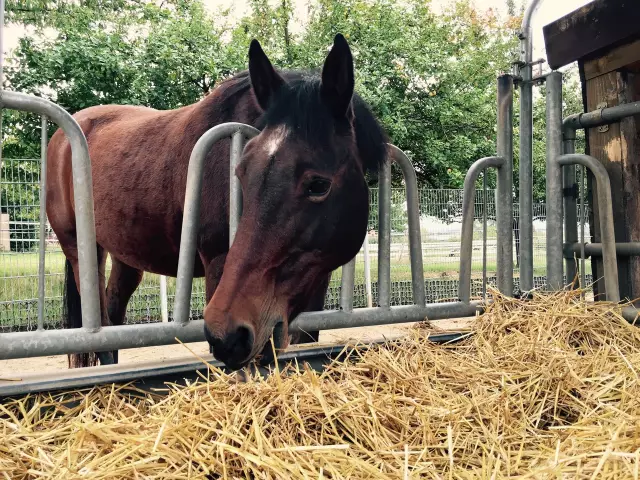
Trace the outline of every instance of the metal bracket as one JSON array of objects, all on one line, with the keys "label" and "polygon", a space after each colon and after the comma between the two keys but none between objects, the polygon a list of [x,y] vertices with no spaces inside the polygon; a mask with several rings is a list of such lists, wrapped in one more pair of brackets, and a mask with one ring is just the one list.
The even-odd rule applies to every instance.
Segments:
[{"label": "metal bracket", "polygon": [[[597,104],[596,109],[600,114],[601,116],[601,112],[605,107],[606,109],[608,105],[606,101]],[[609,125],[602,125],[598,127],[597,128],[598,132],[601,133],[607,132],[609,129]]]}]

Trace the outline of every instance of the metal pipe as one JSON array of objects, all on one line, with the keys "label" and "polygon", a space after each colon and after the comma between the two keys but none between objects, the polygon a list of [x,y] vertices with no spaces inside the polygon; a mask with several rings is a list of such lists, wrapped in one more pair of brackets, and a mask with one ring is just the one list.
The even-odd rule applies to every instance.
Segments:
[{"label": "metal pipe", "polygon": [[575,138],[575,133],[571,136],[570,132],[580,129],[592,128],[604,125],[615,123],[629,116],[640,115],[640,101],[636,101],[585,113],[580,113],[571,115],[564,119],[563,124],[565,131],[565,138],[571,138]]},{"label": "metal pipe", "polygon": [[513,75],[500,75],[498,79],[498,111],[497,152],[498,156],[504,159],[504,163],[497,173],[496,198],[497,248],[497,286],[502,293],[509,296],[513,296],[513,199],[512,195],[513,181]]},{"label": "metal pipe", "polygon": [[[519,217],[520,253],[519,263],[520,267],[520,290],[527,292],[533,289],[533,192],[532,144],[533,132],[532,84],[524,80],[520,85],[520,146],[519,169]],[[523,80],[531,78],[531,66],[525,66],[522,72]]]},{"label": "metal pipe", "polygon": [[[184,323],[173,322],[126,325],[109,327],[94,333],[86,329],[56,330],[6,333],[0,335],[0,360],[77,353],[166,345],[174,344],[176,337],[184,344],[205,341],[203,320],[195,320]],[[401,306],[385,309],[377,307],[356,309],[351,312],[346,312],[341,310],[308,312],[299,315],[289,326],[289,332],[326,330],[423,321],[424,319],[435,320],[447,318],[460,318],[474,316],[483,308],[481,302],[463,303],[462,302],[432,304],[425,306],[413,305]]]},{"label": "metal pipe", "polygon": [[229,248],[232,245],[236,234],[243,208],[242,199],[242,190],[239,180],[236,175],[236,169],[240,161],[244,145],[244,137],[242,131],[239,130],[232,134],[232,140],[230,154],[230,167],[229,178],[230,188],[229,211]]},{"label": "metal pipe", "polygon": [[[572,196],[572,192],[575,193],[575,188],[577,185],[575,175],[575,165],[562,168],[563,176],[564,220],[565,242],[570,243],[575,243],[578,241],[577,216],[577,205],[575,196]],[[565,255],[565,265],[567,281],[571,283],[575,280],[578,271],[575,258],[567,258]],[[575,139],[568,139],[563,137],[563,154],[571,154],[575,153]],[[581,282],[582,287],[585,282]]]},{"label": "metal pipe", "polygon": [[367,307],[373,307],[372,292],[371,271],[370,258],[369,235],[368,231],[367,231],[363,245],[364,252],[364,266],[365,286],[367,301]]},{"label": "metal pipe", "polygon": [[560,164],[556,161],[562,153],[562,74],[558,72],[553,72],[548,75],[547,81],[546,116],[546,173],[547,221],[546,236],[547,258],[547,280],[548,288],[555,290],[561,289],[563,285],[563,261],[562,257],[563,233],[563,212],[562,175]]},{"label": "metal pipe", "polygon": [[614,224],[613,221],[613,212],[610,181],[606,168],[595,158],[591,156],[578,154],[568,154],[558,157],[557,164],[561,166],[578,164],[582,165],[589,169],[592,173],[597,183],[597,189],[603,256],[604,271],[606,294],[607,301],[620,302],[620,296],[616,252]]},{"label": "metal pipe", "polygon": [[75,207],[81,303],[81,308],[83,327],[90,331],[97,331],[101,329],[100,305],[98,285],[97,250],[95,228],[91,165],[86,139],[81,129],[74,118],[61,107],[43,98],[16,92],[2,91],[2,106],[6,108],[35,113],[46,116],[61,128],[64,132],[71,145],[74,200]]},{"label": "metal pipe", "polygon": [[391,221],[390,217],[391,197],[391,163],[386,161],[379,171],[379,196],[378,200],[379,206],[378,256],[378,306],[385,308],[390,307],[390,258],[391,236]]},{"label": "metal pipe", "polygon": [[389,309],[384,309],[377,307],[356,309],[352,312],[334,311],[325,311],[309,312],[299,315],[289,326],[289,332],[326,330],[414,322],[421,321],[425,319],[434,320],[449,318],[461,318],[475,316],[481,307],[482,303],[478,302],[465,303],[461,302],[444,303],[430,304],[425,306],[413,305],[395,306]]},{"label": "metal pipe", "polygon": [[411,162],[404,152],[394,145],[389,144],[390,153],[393,159],[400,167],[404,176],[407,199],[408,231],[413,294],[414,304],[422,306],[426,304],[426,293],[424,275],[424,269],[422,257],[422,246],[419,213],[419,193],[416,174]]},{"label": "metal pipe", "polygon": [[[577,208],[576,197],[574,193],[576,185],[575,165],[564,166],[562,170],[563,180],[564,221],[565,242],[570,243],[574,243],[578,241],[578,231]],[[568,284],[573,284],[576,279],[578,271],[577,270],[576,260],[573,258],[569,259],[565,257],[566,280]]]},{"label": "metal pipe", "polygon": [[496,157],[486,157],[478,160],[471,165],[465,177],[463,189],[462,219],[460,256],[459,279],[458,296],[461,301],[466,303],[470,302],[471,292],[472,249],[473,239],[474,206],[475,200],[475,185],[479,175],[483,171],[486,177],[486,169],[489,167],[499,168],[503,166],[505,162],[504,158]]},{"label": "metal pipe", "polygon": [[191,154],[188,168],[184,209],[176,284],[176,292],[174,310],[174,323],[183,324],[189,322],[190,304],[194,267],[196,256],[198,225],[200,213],[200,202],[204,161],[212,146],[218,141],[239,132],[246,137],[251,138],[259,134],[258,130],[248,125],[230,122],[215,126],[204,133],[196,143]]},{"label": "metal pipe", "polygon": [[341,290],[340,297],[340,306],[343,311],[348,312],[353,311],[354,289],[355,265],[355,257],[346,264],[342,266]]},{"label": "metal pipe", "polygon": [[[488,236],[487,227],[487,170],[486,167],[483,171],[483,236],[482,259],[482,297],[486,302],[487,294],[487,234]],[[469,294],[470,292],[470,283],[469,285]]]},{"label": "metal pipe", "polygon": [[581,282],[581,286],[583,289],[586,285],[586,257],[584,248],[585,240],[585,234],[586,212],[584,194],[586,175],[586,170],[584,166],[579,167],[581,171],[579,188],[580,204],[580,236],[581,248],[580,252],[581,264],[580,268]]},{"label": "metal pipe", "polygon": [[162,322],[166,323],[169,321],[168,316],[168,306],[167,283],[167,279],[164,275],[160,277],[160,291],[161,313],[161,318]]},{"label": "metal pipe", "polygon": [[522,22],[520,35],[521,59],[523,63],[530,64],[532,61],[533,44],[532,39],[532,30],[531,25],[533,16],[543,0],[532,0],[527,7],[524,13]]},{"label": "metal pipe", "polygon": [[[574,254],[580,254],[584,248],[585,257],[601,257],[603,250],[603,244],[598,242],[590,243],[574,242],[576,243],[566,243],[563,250],[564,256],[573,258]],[[624,257],[640,256],[640,242],[618,242],[615,246],[616,255]]]},{"label": "metal pipe", "polygon": [[184,343],[204,341],[204,324],[202,320],[183,323],[172,322],[125,325],[104,328],[97,332],[92,332],[85,328],[52,330],[29,332],[14,332],[0,335],[0,360],[77,353],[96,352],[175,344],[175,337]]},{"label": "metal pipe", "polygon": [[41,163],[40,186],[39,198],[40,202],[39,248],[38,288],[38,303],[37,330],[44,330],[45,302],[45,271],[46,239],[46,225],[47,221],[46,206],[47,163],[47,154],[48,134],[47,130],[48,124],[47,116],[41,116]]},{"label": "metal pipe", "polygon": [[532,157],[533,119],[532,48],[533,50],[531,20],[541,0],[534,0],[528,5],[523,18],[520,35],[521,59],[522,65],[520,71],[522,81],[520,85],[520,137],[519,160],[519,219],[520,253],[519,263],[520,267],[520,289],[525,292],[533,290],[533,178]]}]

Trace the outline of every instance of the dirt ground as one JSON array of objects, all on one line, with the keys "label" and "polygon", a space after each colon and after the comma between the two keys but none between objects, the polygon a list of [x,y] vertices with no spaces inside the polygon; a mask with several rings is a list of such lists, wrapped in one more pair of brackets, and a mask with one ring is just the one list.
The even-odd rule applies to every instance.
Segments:
[{"label": "dirt ground", "polygon": [[[185,345],[173,345],[121,350],[119,356],[119,364],[133,364],[152,361],[163,362],[180,358],[191,357],[195,355],[205,355],[209,353],[207,342],[200,342]],[[358,341],[371,341],[396,338],[403,335],[414,323],[403,324],[333,330],[320,332],[320,344],[337,344]],[[0,362],[0,381],[19,380],[22,375],[41,374],[48,372],[57,372],[67,369],[67,356],[48,356],[27,359],[5,360]],[[440,329],[454,331],[467,327],[473,318],[442,320],[433,323]]]}]

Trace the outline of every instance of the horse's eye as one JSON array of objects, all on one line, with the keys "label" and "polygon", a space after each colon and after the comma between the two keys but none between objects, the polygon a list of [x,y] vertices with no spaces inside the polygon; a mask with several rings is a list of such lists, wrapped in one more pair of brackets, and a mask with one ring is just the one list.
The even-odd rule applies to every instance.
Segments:
[{"label": "horse's eye", "polygon": [[321,197],[327,194],[331,186],[331,182],[329,180],[321,178],[315,178],[308,183],[306,188],[306,192],[308,196],[313,197]]}]

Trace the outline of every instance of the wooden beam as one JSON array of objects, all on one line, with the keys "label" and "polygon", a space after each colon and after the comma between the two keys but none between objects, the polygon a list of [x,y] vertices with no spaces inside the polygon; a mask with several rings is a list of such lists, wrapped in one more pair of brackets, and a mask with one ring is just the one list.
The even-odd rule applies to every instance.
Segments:
[{"label": "wooden beam", "polygon": [[638,71],[640,68],[640,38],[630,43],[625,44],[609,50],[608,52],[604,52],[597,57],[584,63],[585,79],[588,80],[616,70],[625,69],[631,71]]},{"label": "wooden beam", "polygon": [[551,68],[555,69],[583,58],[591,57],[604,48],[608,48],[640,38],[640,0],[595,0],[587,5],[543,27],[543,31],[548,63]]}]

